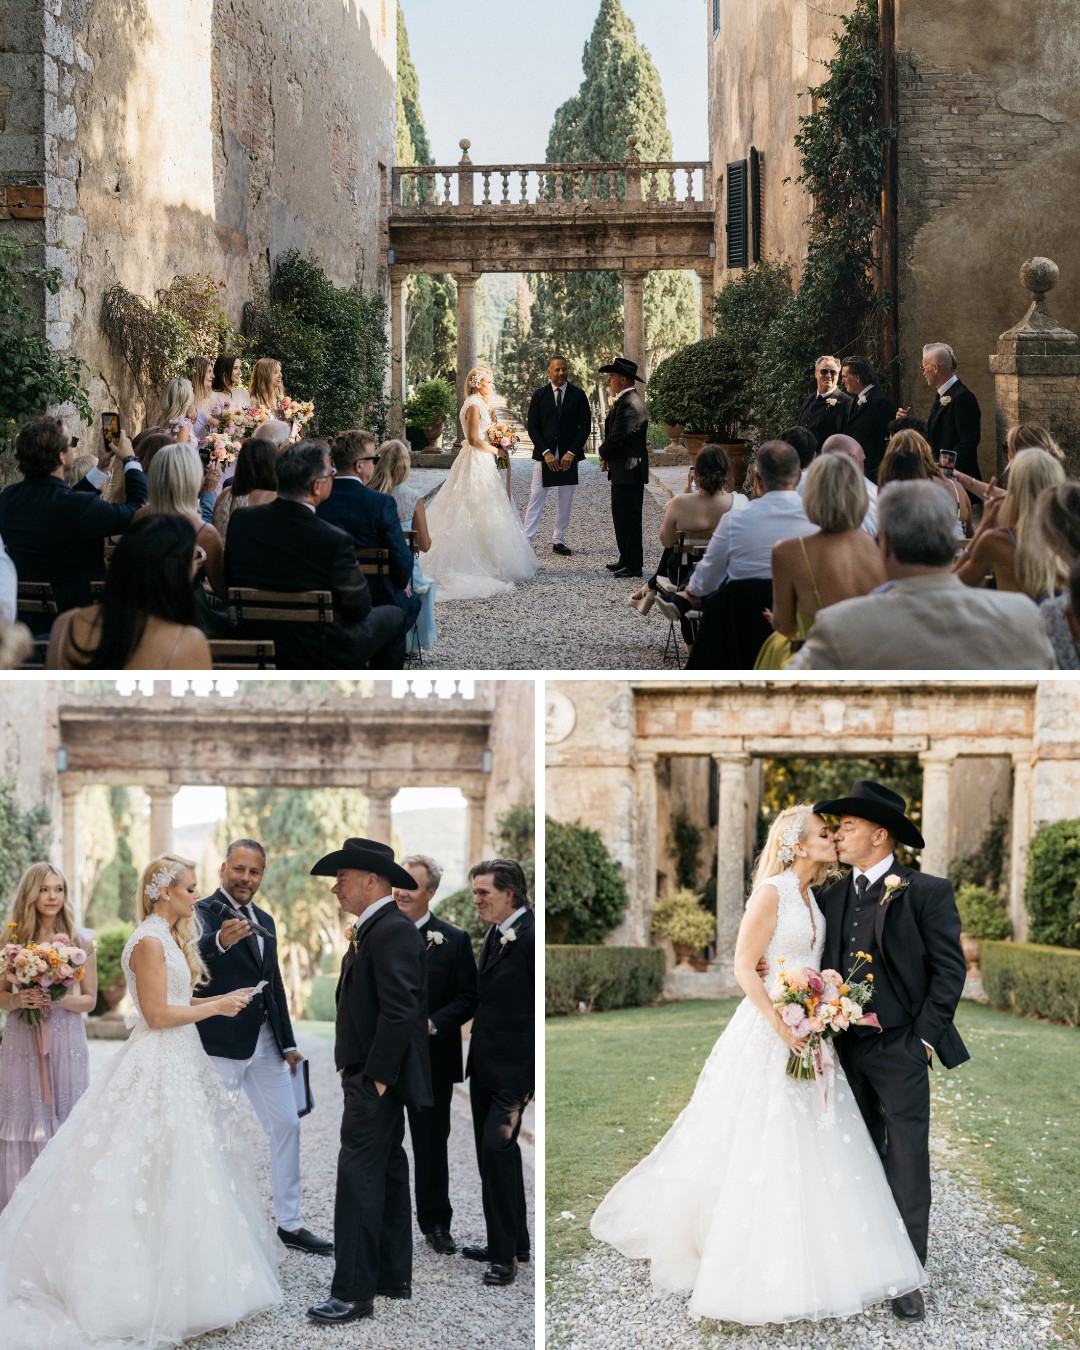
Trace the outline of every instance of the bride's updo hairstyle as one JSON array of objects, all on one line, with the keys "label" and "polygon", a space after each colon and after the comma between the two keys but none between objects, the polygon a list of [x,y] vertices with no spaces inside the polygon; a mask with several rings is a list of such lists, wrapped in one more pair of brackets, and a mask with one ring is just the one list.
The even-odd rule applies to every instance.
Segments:
[{"label": "bride's updo hairstyle", "polygon": [[470,370],[466,378],[465,392],[467,397],[477,393],[483,397],[481,391],[481,383],[485,375],[493,381],[493,374],[490,368],[479,366]]},{"label": "bride's updo hairstyle", "polygon": [[[140,923],[156,912],[155,906],[162,890],[172,885],[187,871],[194,873],[196,864],[192,860],[166,853],[150,861],[142,874],[136,897],[136,916]],[[179,920],[172,928],[173,935],[183,954],[191,972],[193,989],[208,982],[209,975],[198,949],[198,942],[202,931],[198,916],[194,914],[189,918]]]},{"label": "bride's updo hairstyle", "polygon": [[[784,870],[794,860],[793,845],[801,840],[814,816],[813,807],[808,804],[799,804],[782,810],[773,821],[769,829],[765,844],[757,860],[751,883],[751,891],[756,890],[760,885]],[[833,870],[829,864],[822,864],[810,880],[811,886],[819,885]]]}]

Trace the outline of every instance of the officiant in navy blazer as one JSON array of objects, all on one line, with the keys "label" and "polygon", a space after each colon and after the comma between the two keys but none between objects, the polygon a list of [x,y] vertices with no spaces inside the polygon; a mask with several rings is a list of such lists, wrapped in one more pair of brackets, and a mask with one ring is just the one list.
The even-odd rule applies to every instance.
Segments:
[{"label": "officiant in navy blazer", "polygon": [[582,389],[568,381],[568,364],[564,356],[556,355],[550,359],[547,371],[548,381],[531,396],[526,427],[533,446],[534,466],[530,496],[522,529],[531,543],[536,538],[547,489],[558,488],[558,510],[553,535],[553,551],[563,556],[571,555],[566,539],[575,487],[578,481],[578,465],[585,455],[585,448],[591,431],[592,417],[588,397]]},{"label": "officiant in navy blazer", "polygon": [[472,1018],[477,1004],[477,969],[470,936],[466,931],[442,920],[430,907],[442,878],[442,867],[427,855],[414,854],[401,860],[403,868],[415,879],[417,890],[394,889],[394,898],[399,908],[414,923],[425,942],[428,984],[427,1008],[433,1105],[429,1111],[407,1107],[415,1170],[414,1181],[417,1222],[429,1245],[441,1254],[452,1255],[458,1250],[451,1233],[453,1211],[450,1199],[448,1145],[451,1128],[451,1105],[455,1084],[463,1081],[462,1026]]},{"label": "officiant in navy blazer", "polygon": [[235,1018],[213,1017],[196,1024],[204,1050],[217,1068],[228,1093],[235,1099],[243,1088],[269,1140],[272,1187],[279,1238],[289,1248],[319,1255],[331,1255],[334,1243],[308,1232],[301,1221],[300,1131],[293,1081],[304,1058],[296,1047],[279,963],[275,923],[269,912],[252,904],[265,872],[266,850],[254,839],[237,839],[230,844],[220,870],[221,886],[196,906],[202,931],[198,948],[211,980],[198,991],[202,997],[214,997],[266,981],[266,986]]},{"label": "officiant in navy blazer", "polygon": [[[926,1265],[931,1190],[929,1154],[930,1098],[928,1071],[934,1054],[949,1069],[971,1058],[952,1021],[965,984],[966,964],[960,945],[960,921],[950,882],[898,863],[893,852],[897,842],[919,850],[925,846],[921,834],[907,817],[905,798],[879,783],[857,780],[848,797],[816,803],[814,812],[841,818],[835,837],[839,862],[852,865],[849,875],[821,891],[817,898],[826,922],[824,964],[847,978],[862,951],[872,959],[854,978],[873,974],[873,997],[869,1005],[883,1029],[851,1027],[836,1042],[848,1082],[881,1157],[893,1196],[919,1260]],[[923,1296],[919,1291],[893,1299],[894,1313],[904,1320],[921,1320],[924,1315]]]},{"label": "officiant in navy blazer", "polygon": [[479,862],[470,869],[469,877],[479,918],[491,925],[484,939],[479,964],[477,1009],[473,1022],[466,1073],[470,1080],[470,1097],[487,1235],[486,1245],[463,1247],[464,1257],[489,1263],[482,1280],[486,1285],[506,1286],[515,1280],[518,1262],[530,1260],[530,1243],[519,1137],[522,1116],[536,1089],[534,1056],[535,922],[529,903],[525,876],[518,862],[500,858]]}]

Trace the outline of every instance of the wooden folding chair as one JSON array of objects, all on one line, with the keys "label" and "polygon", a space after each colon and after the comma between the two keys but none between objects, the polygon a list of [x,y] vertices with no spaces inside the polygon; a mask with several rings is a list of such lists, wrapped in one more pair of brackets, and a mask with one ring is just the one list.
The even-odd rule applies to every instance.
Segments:
[{"label": "wooden folding chair", "polygon": [[[245,624],[271,625],[276,624],[318,624],[322,663],[326,665],[327,634],[334,617],[331,591],[313,591],[281,592],[242,587],[229,587],[228,600],[230,612],[236,623],[240,640],[248,640],[242,631]],[[256,641],[262,634],[255,634],[250,637]]]},{"label": "wooden folding chair", "polygon": [[244,669],[275,670],[275,643],[271,640],[260,640],[210,639],[209,644],[214,670],[240,670]]}]

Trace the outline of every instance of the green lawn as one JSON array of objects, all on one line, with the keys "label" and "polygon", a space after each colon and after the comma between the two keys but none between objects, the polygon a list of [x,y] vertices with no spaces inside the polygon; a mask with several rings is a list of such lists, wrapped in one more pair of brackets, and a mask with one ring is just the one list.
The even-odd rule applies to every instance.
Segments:
[{"label": "green lawn", "polygon": [[[934,1122],[945,1129],[962,1158],[992,1195],[1000,1214],[1022,1230],[1022,1259],[1034,1271],[1061,1284],[1051,1295],[1080,1308],[1080,1218],[1076,1198],[1080,1187],[1080,1030],[1039,1024],[965,1002],[956,1020],[973,1060],[951,1073],[934,1067]],[[546,1032],[546,1157],[549,1275],[563,1275],[589,1242],[588,1219],[607,1189],[663,1135],[689,1097],[704,1059],[737,1005],[737,1000],[688,1003],[548,1020]]]},{"label": "green lawn", "polygon": [[330,1021],[305,1020],[294,1023],[294,1029],[312,1034],[321,1038],[333,1041],[335,1036],[335,1023]]}]

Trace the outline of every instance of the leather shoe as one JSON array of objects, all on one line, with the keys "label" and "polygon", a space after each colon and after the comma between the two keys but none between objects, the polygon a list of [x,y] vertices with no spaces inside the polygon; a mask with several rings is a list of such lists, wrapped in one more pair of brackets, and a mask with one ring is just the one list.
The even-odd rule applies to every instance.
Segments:
[{"label": "leather shoe", "polygon": [[429,1245],[438,1253],[448,1255],[457,1253],[458,1248],[448,1228],[442,1225],[435,1225],[424,1235]]},{"label": "leather shoe", "polygon": [[921,1290],[917,1289],[909,1293],[893,1299],[891,1303],[893,1313],[899,1319],[906,1322],[914,1322],[924,1320],[925,1316],[925,1304]]},{"label": "leather shoe", "polygon": [[334,1245],[333,1241],[318,1237],[305,1228],[300,1228],[295,1234],[279,1227],[276,1234],[286,1247],[312,1254],[329,1256],[334,1254]]},{"label": "leather shoe", "polygon": [[383,1297],[397,1299],[411,1299],[412,1293],[410,1284],[400,1284],[398,1285],[385,1285],[376,1287],[376,1295]]},{"label": "leather shoe", "polygon": [[572,556],[572,552],[564,543],[555,543],[553,546],[553,552],[558,555],[567,557]]},{"label": "leather shoe", "polygon": [[643,574],[642,570],[633,570],[627,567],[622,567],[613,573],[614,577],[618,579],[635,578],[641,578]]},{"label": "leather shoe", "polygon": [[[485,1245],[462,1245],[461,1254],[468,1259],[485,1262],[490,1262],[489,1246]],[[517,1253],[516,1261],[520,1263],[528,1263],[530,1259],[530,1251]]]},{"label": "leather shoe", "polygon": [[617,572],[623,569],[625,565],[621,560],[614,563],[605,564],[606,569],[612,572]]},{"label": "leather shoe", "polygon": [[306,1313],[310,1319],[320,1324],[337,1325],[372,1316],[374,1312],[374,1300],[352,1302],[331,1298],[324,1302],[309,1308]]},{"label": "leather shoe", "polygon": [[504,1286],[512,1284],[516,1277],[517,1261],[513,1260],[508,1264],[492,1263],[484,1273],[482,1281],[485,1285],[494,1286]]}]

